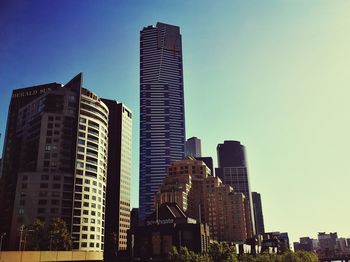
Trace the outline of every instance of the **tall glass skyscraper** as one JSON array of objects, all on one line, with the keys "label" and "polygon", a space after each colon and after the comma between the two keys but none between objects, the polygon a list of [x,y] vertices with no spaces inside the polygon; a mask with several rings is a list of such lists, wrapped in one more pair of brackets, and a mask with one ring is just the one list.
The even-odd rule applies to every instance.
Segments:
[{"label": "tall glass skyscraper", "polygon": [[149,26],[144,28],[140,33],[140,176],[139,199],[139,217],[141,221],[154,210],[154,194],[159,188],[166,174],[166,169],[172,161],[184,159],[185,127],[184,101],[183,66],[181,36],[179,27],[162,23],[157,23],[156,26]]}]

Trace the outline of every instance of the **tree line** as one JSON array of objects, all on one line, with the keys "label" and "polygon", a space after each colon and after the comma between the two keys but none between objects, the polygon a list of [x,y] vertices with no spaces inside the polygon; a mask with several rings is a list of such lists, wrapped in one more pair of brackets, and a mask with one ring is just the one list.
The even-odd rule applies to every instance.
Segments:
[{"label": "tree line", "polygon": [[236,250],[234,246],[230,246],[226,243],[212,243],[209,248],[208,253],[204,254],[198,254],[192,251],[190,251],[185,247],[180,247],[178,250],[176,247],[172,247],[172,248],[168,255],[168,261],[171,262],[318,262],[318,257],[314,252],[310,252],[300,251],[294,252],[290,251],[279,254],[271,253],[273,254],[264,253],[253,255],[247,254],[241,255],[237,255]]},{"label": "tree line", "polygon": [[58,218],[53,218],[47,226],[43,221],[38,219],[34,220],[32,224],[26,226],[23,231],[24,236],[21,237],[22,244],[23,250],[40,251],[54,250],[57,251],[64,251],[71,250],[72,246],[72,242],[70,233],[67,228],[66,223],[62,219]]}]

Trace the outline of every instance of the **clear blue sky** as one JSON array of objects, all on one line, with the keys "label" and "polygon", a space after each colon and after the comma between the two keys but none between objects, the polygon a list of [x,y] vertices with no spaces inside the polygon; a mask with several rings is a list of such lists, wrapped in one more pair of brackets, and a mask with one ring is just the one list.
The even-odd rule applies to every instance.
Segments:
[{"label": "clear blue sky", "polygon": [[[1,0],[0,5],[0,132],[4,134],[8,107],[12,89],[50,82],[65,83],[76,74],[83,71],[85,86],[103,97],[120,100],[134,111],[133,143],[132,206],[138,206],[139,64],[139,32],[143,27],[160,21],[181,26],[182,33],[185,77],[186,131],[187,137],[196,136],[202,139],[203,153],[214,157],[216,163],[216,145],[226,139],[239,140],[246,146],[252,190],[262,193],[266,230],[289,231],[292,240],[308,235],[315,237],[318,231],[337,231],[340,235],[350,237],[349,201],[350,169],[349,161],[350,141],[349,101],[350,95],[350,1],[330,0],[220,1],[205,0],[163,1],[77,1],[39,1]],[[0,144],[1,149],[3,144],[3,135]]]}]

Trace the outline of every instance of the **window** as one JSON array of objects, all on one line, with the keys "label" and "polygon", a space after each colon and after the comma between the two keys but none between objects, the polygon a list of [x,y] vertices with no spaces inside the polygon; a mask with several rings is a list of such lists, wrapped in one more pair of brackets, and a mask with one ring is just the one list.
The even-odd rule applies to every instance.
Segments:
[{"label": "window", "polygon": [[59,200],[55,199],[52,199],[51,202],[52,205],[59,205]]},{"label": "window", "polygon": [[46,205],[47,204],[47,200],[45,199],[39,199],[38,202],[39,205]]},{"label": "window", "polygon": [[38,208],[37,213],[40,214],[45,213],[45,208]]},{"label": "window", "polygon": [[52,193],[52,197],[60,197],[60,192],[55,191],[53,192]]},{"label": "window", "polygon": [[48,188],[48,183],[40,183],[40,188]]}]

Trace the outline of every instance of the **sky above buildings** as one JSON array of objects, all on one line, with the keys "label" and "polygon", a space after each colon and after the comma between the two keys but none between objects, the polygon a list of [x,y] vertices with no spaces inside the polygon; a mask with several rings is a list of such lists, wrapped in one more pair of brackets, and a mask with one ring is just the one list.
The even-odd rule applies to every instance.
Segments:
[{"label": "sky above buildings", "polygon": [[139,30],[158,21],[181,26],[184,66],[186,130],[186,137],[197,136],[202,140],[202,151],[204,156],[213,156],[216,167],[216,145],[226,140],[240,140],[246,147],[252,191],[261,192],[266,231],[288,231],[292,240],[296,240],[299,236],[316,236],[318,231],[337,231],[340,236],[350,236],[349,230],[350,226],[348,200],[350,177],[349,153],[350,149],[350,123],[348,115],[350,111],[350,34],[350,1],[330,0],[220,1],[203,0],[177,1],[33,1],[5,0],[0,2],[0,133],[0,153],[3,145],[7,113],[12,89],[50,82],[66,83],[79,72],[84,72],[84,86],[96,92],[99,96],[122,101],[134,112],[133,133],[132,206],[138,206],[139,100]]}]

